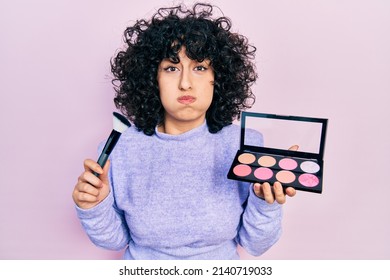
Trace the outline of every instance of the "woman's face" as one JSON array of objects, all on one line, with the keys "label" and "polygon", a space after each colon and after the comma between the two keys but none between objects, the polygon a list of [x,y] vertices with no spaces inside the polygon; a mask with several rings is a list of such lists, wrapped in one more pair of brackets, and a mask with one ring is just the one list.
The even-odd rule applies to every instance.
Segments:
[{"label": "woman's face", "polygon": [[186,56],[184,46],[178,54],[180,62],[176,64],[167,59],[162,60],[159,66],[157,78],[160,94],[160,98],[165,111],[165,117],[164,121],[165,125],[169,122],[181,126],[185,125],[191,128],[197,127],[203,123],[205,119],[206,113],[212,102],[214,86],[214,72],[208,59],[201,62],[192,60]]}]

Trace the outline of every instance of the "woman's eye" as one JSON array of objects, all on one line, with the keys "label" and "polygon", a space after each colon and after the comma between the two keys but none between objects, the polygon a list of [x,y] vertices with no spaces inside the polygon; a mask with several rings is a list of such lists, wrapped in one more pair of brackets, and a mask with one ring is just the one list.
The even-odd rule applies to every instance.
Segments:
[{"label": "woman's eye", "polygon": [[198,66],[196,66],[195,69],[197,71],[204,71],[208,69],[204,66],[200,65]]},{"label": "woman's eye", "polygon": [[168,72],[172,72],[177,71],[177,68],[172,66],[167,66],[169,67],[165,67],[164,70]]}]

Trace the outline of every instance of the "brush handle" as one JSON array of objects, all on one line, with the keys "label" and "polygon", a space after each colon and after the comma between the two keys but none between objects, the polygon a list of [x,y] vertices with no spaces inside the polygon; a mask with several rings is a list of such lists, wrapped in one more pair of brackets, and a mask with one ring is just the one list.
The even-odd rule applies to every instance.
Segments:
[{"label": "brush handle", "polygon": [[[103,168],[109,157],[116,144],[119,139],[121,135],[121,133],[117,131],[113,130],[112,131],[104,147],[102,152],[99,157],[97,163]],[[99,177],[99,174],[97,172],[93,172],[93,174],[98,177]]]},{"label": "brush handle", "polygon": [[[103,153],[99,156],[99,158],[97,162],[102,168],[103,168],[109,157],[109,154]],[[99,174],[97,172],[93,172],[94,175],[98,177],[99,177]]]}]

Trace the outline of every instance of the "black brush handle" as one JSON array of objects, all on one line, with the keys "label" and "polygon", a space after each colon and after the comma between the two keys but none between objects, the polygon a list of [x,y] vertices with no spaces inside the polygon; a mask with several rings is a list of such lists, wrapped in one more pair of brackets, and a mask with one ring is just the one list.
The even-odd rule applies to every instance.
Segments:
[{"label": "black brush handle", "polygon": [[[113,130],[112,131],[104,147],[102,152],[99,157],[97,163],[103,168],[109,157],[116,144],[122,134],[117,131]],[[93,172],[94,175],[98,177],[99,177],[99,174],[97,172]]]}]

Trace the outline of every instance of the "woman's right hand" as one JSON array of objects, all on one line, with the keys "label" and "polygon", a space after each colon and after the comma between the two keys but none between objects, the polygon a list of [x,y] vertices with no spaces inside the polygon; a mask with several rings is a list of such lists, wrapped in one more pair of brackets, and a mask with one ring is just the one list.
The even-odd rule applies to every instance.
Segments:
[{"label": "woman's right hand", "polygon": [[[72,196],[74,201],[78,207],[84,209],[88,209],[94,207],[107,197],[110,191],[108,177],[108,172],[110,163],[108,159],[103,169],[100,167],[98,163],[90,159],[86,159],[84,162],[84,172],[79,176],[78,181],[74,188]],[[95,172],[99,174],[99,178],[92,173]]]}]

